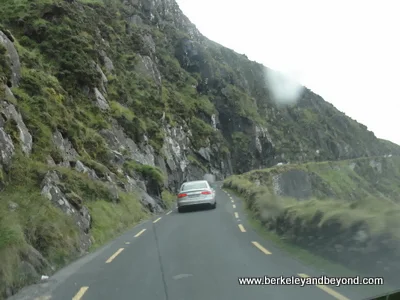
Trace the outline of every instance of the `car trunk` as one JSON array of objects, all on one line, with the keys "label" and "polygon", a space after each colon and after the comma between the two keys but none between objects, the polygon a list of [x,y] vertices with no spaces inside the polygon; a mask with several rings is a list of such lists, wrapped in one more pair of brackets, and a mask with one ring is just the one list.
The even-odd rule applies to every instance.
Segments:
[{"label": "car trunk", "polygon": [[183,196],[179,198],[182,200],[197,200],[205,198],[210,196],[212,192],[207,189],[194,189],[192,190],[183,191],[179,194]]}]

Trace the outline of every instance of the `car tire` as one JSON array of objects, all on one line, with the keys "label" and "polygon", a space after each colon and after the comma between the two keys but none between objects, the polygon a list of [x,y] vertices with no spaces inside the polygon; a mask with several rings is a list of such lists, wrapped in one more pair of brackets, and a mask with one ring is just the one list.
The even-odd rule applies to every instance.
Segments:
[{"label": "car tire", "polygon": [[178,207],[178,212],[181,213],[183,212],[183,208],[182,207]]},{"label": "car tire", "polygon": [[212,206],[212,209],[216,209],[217,205],[216,201]]}]

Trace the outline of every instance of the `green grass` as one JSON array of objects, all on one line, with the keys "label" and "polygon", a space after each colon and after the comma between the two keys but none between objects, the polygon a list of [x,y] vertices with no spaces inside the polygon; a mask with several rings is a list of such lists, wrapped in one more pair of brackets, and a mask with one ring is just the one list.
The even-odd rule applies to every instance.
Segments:
[{"label": "green grass", "polygon": [[161,197],[164,202],[169,209],[173,207],[173,206],[176,202],[176,195],[172,194],[171,192],[167,190],[163,190],[161,194]]},{"label": "green grass", "polygon": [[147,218],[148,214],[142,209],[142,206],[138,200],[138,196],[132,194],[120,193],[120,202],[117,204],[113,204],[108,201],[99,199],[96,201],[89,202],[87,205],[93,217],[93,228],[91,229],[91,233],[94,244],[92,251],[94,250],[119,234],[132,227],[141,221]]},{"label": "green grass", "polygon": [[6,82],[11,76],[10,62],[7,60],[5,55],[6,53],[6,49],[1,43],[0,48],[0,82]]},{"label": "green grass", "polygon": [[165,180],[165,176],[162,171],[157,167],[153,167],[155,166],[141,164],[134,161],[129,161],[125,163],[124,168],[125,170],[128,174],[133,171],[138,173],[143,176],[146,180],[150,180],[154,181],[157,185],[161,186]]},{"label": "green grass", "polygon": [[119,103],[115,101],[111,101],[110,103],[110,107],[112,111],[113,116],[117,118],[121,118],[122,117],[126,119],[131,122],[135,117],[135,115],[132,110],[129,109],[125,107]]},{"label": "green grass", "polygon": [[[2,262],[0,268],[0,289],[3,290],[7,285],[17,289],[31,282],[21,282],[17,270],[17,266],[26,251],[29,244],[36,249],[57,268],[65,264],[70,261],[76,256],[79,243],[78,233],[72,219],[61,211],[40,195],[37,189],[31,189],[24,187],[19,187],[18,190],[11,187],[3,191],[0,195],[0,254],[2,258]],[[10,212],[8,206],[10,202],[18,204],[18,208],[14,211]]]}]

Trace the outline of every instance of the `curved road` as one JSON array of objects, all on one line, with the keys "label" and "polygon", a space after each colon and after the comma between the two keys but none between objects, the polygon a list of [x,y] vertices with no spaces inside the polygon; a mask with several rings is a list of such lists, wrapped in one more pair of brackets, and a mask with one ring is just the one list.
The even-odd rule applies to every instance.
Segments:
[{"label": "curved road", "polygon": [[268,285],[246,286],[238,284],[238,277],[273,276],[299,276],[303,274],[314,276],[321,275],[278,251],[270,242],[264,240],[251,230],[245,219],[241,200],[217,187],[217,197],[218,205],[215,210],[200,210],[179,214],[175,209],[162,216],[158,216],[137,226],[98,251],[86,256],[55,274],[48,283],[40,285],[42,290],[25,292],[26,297],[15,298],[22,299],[125,300],[225,300],[264,299],[285,300],[289,299],[328,300],[336,299],[345,300],[363,299],[348,287],[306,286],[302,287],[293,285],[279,286]]}]

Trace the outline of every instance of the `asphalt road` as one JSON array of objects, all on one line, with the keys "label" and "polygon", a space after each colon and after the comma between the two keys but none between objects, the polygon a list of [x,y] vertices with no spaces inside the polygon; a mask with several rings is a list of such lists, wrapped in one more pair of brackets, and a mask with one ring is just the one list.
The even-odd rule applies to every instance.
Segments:
[{"label": "asphalt road", "polygon": [[81,259],[54,275],[47,284],[42,286],[42,298],[39,293],[26,292],[27,298],[20,297],[16,299],[32,299],[115,300],[223,300],[266,299],[285,300],[290,299],[325,300],[338,299],[342,300],[363,298],[347,286],[343,287],[279,285],[260,285],[246,286],[238,284],[238,277],[291,276],[299,277],[301,273],[310,276],[319,276],[320,274],[282,253],[269,242],[261,238],[249,226],[244,215],[241,200],[217,187],[217,197],[218,205],[215,210],[199,210],[179,214],[176,209],[139,225],[96,252]]}]

